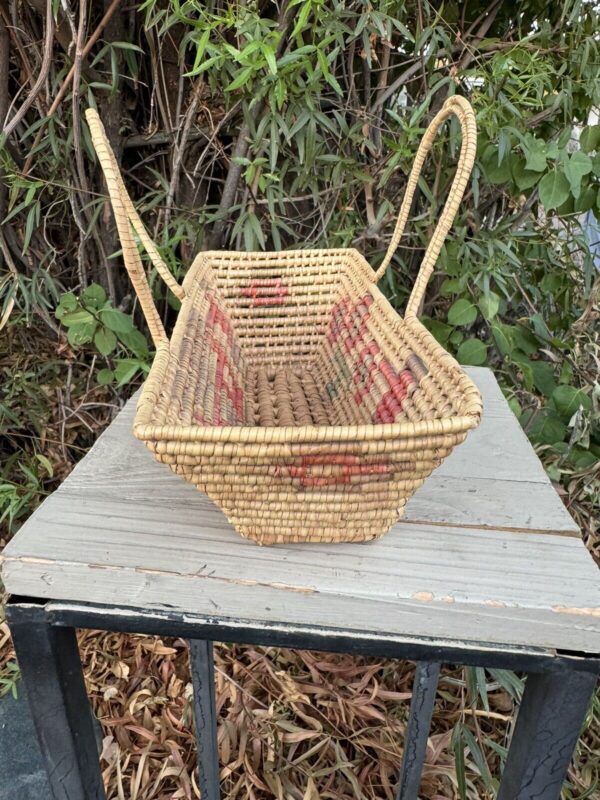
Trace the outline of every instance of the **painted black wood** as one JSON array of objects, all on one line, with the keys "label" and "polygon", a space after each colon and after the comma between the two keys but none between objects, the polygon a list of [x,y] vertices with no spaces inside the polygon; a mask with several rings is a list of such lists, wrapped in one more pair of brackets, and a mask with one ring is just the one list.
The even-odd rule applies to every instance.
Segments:
[{"label": "painted black wood", "polygon": [[395,800],[417,800],[423,766],[440,671],[440,664],[433,662],[417,662],[416,671],[413,686],[409,718],[405,735],[403,761]]},{"label": "painted black wood", "polygon": [[596,683],[597,673],[565,672],[561,674],[540,674],[532,673],[527,677],[524,695],[519,709],[497,800],[558,800],[574,748],[578,738]]},{"label": "painted black wood", "polygon": [[190,643],[191,673],[194,692],[194,712],[196,732],[199,784],[202,800],[220,800],[219,766],[219,759],[217,741],[217,717],[215,697],[214,658],[212,641],[191,638]]},{"label": "painted black wood", "polygon": [[55,800],[104,800],[92,724],[73,627],[87,627],[188,637],[191,641],[193,675],[199,738],[199,761],[206,783],[203,796],[208,800],[217,800],[219,795],[212,645],[200,639],[210,631],[211,639],[290,646],[358,654],[367,653],[420,661],[412,703],[399,790],[401,800],[414,800],[418,789],[440,662],[493,664],[503,663],[512,668],[530,672],[497,800],[556,800],[600,670],[600,660],[575,653],[557,653],[486,647],[468,643],[447,645],[441,640],[387,640],[380,634],[332,635],[332,630],[281,628],[275,623],[260,630],[243,620],[209,619],[154,609],[130,609],[60,601],[43,604],[31,598],[10,598],[6,613],[14,638],[35,725],[52,783]]},{"label": "painted black wood", "polygon": [[47,623],[43,607],[30,606],[26,607],[11,606],[6,610],[34,726],[46,767],[53,800],[105,800],[92,715],[85,687],[75,632],[72,627],[55,628]]},{"label": "painted black wood", "polygon": [[[514,645],[492,645],[475,641],[458,642],[425,636],[419,637],[410,636],[400,637],[370,630],[348,632],[343,629],[335,630],[323,627],[316,623],[310,627],[275,621],[260,624],[240,617],[236,619],[221,617],[217,614],[208,616],[158,608],[138,609],[124,605],[114,606],[58,600],[46,603],[48,618],[52,624],[97,629],[232,642],[243,644],[286,647],[419,661],[434,661],[526,671],[569,670],[594,671],[600,669],[600,655],[594,657],[536,647],[527,648]],[[29,598],[13,597],[10,602],[19,603],[36,602]]]}]

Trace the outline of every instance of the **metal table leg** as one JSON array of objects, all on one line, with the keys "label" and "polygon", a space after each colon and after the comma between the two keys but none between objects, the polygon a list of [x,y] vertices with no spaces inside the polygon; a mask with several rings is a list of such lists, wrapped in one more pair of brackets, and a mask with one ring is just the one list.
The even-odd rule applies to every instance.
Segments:
[{"label": "metal table leg", "polygon": [[91,712],[85,686],[74,628],[67,627],[52,627],[46,620],[44,607],[33,605],[8,605],[7,615],[30,709],[49,779],[53,800],[104,800],[105,797]]},{"label": "metal table leg", "polygon": [[[125,623],[123,615],[113,618],[108,614],[59,616],[54,609],[51,626],[43,606],[21,600],[7,607],[7,615],[22,672],[24,685],[51,785],[53,800],[105,800],[93,726],[73,625],[111,629],[151,630],[162,635],[194,635],[195,626],[174,631],[170,620],[154,626],[138,615]],[[558,800],[571,757],[595,686],[600,666],[597,660],[585,661],[574,656],[563,658],[547,672],[534,672],[529,674],[497,800]],[[200,782],[203,800],[219,800],[219,781],[213,652],[211,641],[190,639]],[[438,663],[419,662],[406,735],[405,754],[398,792],[400,800],[413,800],[417,797],[439,672]]]},{"label": "metal table leg", "polygon": [[497,800],[558,800],[571,758],[576,743],[596,684],[598,673],[570,670],[557,672],[531,673],[527,677],[524,695],[518,714]]},{"label": "metal table leg", "polygon": [[403,762],[396,796],[396,800],[416,800],[418,793],[435,699],[440,670],[440,663],[418,662],[416,670],[411,701],[409,720],[405,736]]},{"label": "metal table leg", "polygon": [[213,644],[210,640],[190,639],[191,672],[194,692],[194,711],[198,759],[199,783],[202,800],[219,800],[220,794],[219,767],[219,759],[217,741],[217,726],[215,692]]}]

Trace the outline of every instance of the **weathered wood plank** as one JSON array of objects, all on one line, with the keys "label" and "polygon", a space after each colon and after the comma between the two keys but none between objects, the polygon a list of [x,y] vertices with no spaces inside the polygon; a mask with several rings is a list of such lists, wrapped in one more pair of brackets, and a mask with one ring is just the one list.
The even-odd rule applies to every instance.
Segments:
[{"label": "weathered wood plank", "polygon": [[[432,474],[407,504],[402,524],[414,522],[470,527],[492,527],[526,531],[552,531],[579,536],[579,530],[549,483],[514,481],[497,481],[492,478],[479,477],[466,479],[445,475],[441,469]],[[209,499],[188,483],[154,460],[141,442],[133,441],[121,460],[103,460],[102,471],[95,469],[95,475],[75,470],[61,490],[75,496],[90,495],[108,508],[115,497],[115,488],[118,487],[118,496],[134,505],[149,509],[167,506],[176,512],[178,508],[193,508],[196,519],[220,526],[226,525],[224,518]]]},{"label": "weathered wood plank", "polygon": [[[473,432],[429,478],[408,503],[402,524],[414,521],[426,523],[569,533],[579,536],[579,530],[557,495],[495,383],[504,410],[501,418],[488,418],[485,411],[481,427]],[[147,508],[164,504],[173,509],[193,505],[197,517],[204,521],[204,515],[215,511],[213,505],[192,486],[155,461],[145,446],[132,437],[131,429],[134,410],[132,401],[96,444],[89,455],[79,464],[59,490],[90,495],[107,504],[107,513],[115,496]]]},{"label": "weathered wood plank", "polygon": [[287,630],[297,626],[317,626],[332,639],[343,630],[357,640],[383,636],[425,638],[443,640],[447,646],[458,643],[465,652],[465,662],[470,643],[492,647],[512,646],[600,654],[600,625],[597,608],[593,613],[564,613],[558,610],[451,602],[425,597],[375,599],[288,589],[279,586],[254,584],[245,571],[237,581],[203,580],[164,572],[58,563],[30,562],[11,560],[4,565],[3,579],[11,592],[17,586],[21,594],[63,600],[128,606],[140,609],[174,611],[199,615],[219,623],[230,632],[229,641],[239,641],[238,632],[252,625],[261,628]]},{"label": "weathered wood plank", "polygon": [[303,625],[319,618],[324,625],[448,637],[600,652],[600,582],[595,568],[579,537],[561,536],[578,531],[542,470],[528,480],[528,462],[538,463],[526,440],[526,460],[514,461],[522,433],[488,370],[474,370],[474,377],[483,388],[485,408],[495,407],[480,429],[446,461],[449,466],[431,476],[409,504],[405,518],[382,540],[366,544],[326,545],[311,544],[263,549],[240,538],[209,499],[157,462],[131,434],[132,406],[122,413],[56,493],[37,510],[5,550],[3,577],[9,592],[50,599],[135,604],[144,607],[168,607],[235,617],[244,612],[259,621],[277,619]]},{"label": "weathered wood plank", "polygon": [[[438,473],[458,478],[491,478],[497,481],[549,483],[547,476],[518,421],[505,404],[505,413],[494,415],[492,409],[486,405],[480,426],[469,433],[464,443],[458,446],[437,470]],[[483,460],[481,456],[485,451],[486,456]]]},{"label": "weathered wood plank", "polygon": [[[403,519],[404,524],[414,521],[442,525],[461,525],[467,527],[496,527],[516,530],[555,531],[579,536],[579,530],[562,503],[558,495],[549,483],[499,480],[489,477],[458,477],[446,475],[443,466],[434,472],[408,502]],[[115,488],[119,487],[119,496],[136,505],[150,508],[166,505],[174,509],[192,506],[200,520],[215,513],[215,506],[193,486],[174,474],[164,465],[157,463],[141,442],[133,441],[120,460],[103,460],[102,471],[96,468],[95,475],[77,470],[68,479],[61,491],[79,495],[84,493],[109,506],[115,496]],[[222,516],[214,524],[226,524]]]},{"label": "weathered wood plank", "polygon": [[[76,562],[93,566],[154,571],[205,581],[242,581],[314,592],[377,598],[384,601],[398,597],[422,597],[453,602],[540,607],[600,607],[600,585],[596,568],[579,540],[542,534],[535,536],[513,532],[412,525],[396,526],[388,535],[375,542],[364,544],[328,545],[310,544],[262,548],[239,537],[231,527],[223,527],[219,510],[197,522],[191,509],[171,509],[163,505],[144,509],[115,499],[107,516],[104,504],[64,493],[52,503],[46,503],[38,518],[38,525],[25,540],[16,541],[5,558],[33,558],[58,563]],[[54,580],[48,571],[47,582]]]},{"label": "weathered wood plank", "polygon": [[440,526],[455,526],[484,528],[491,527],[517,531],[554,532],[580,538],[580,532],[576,524],[568,513],[555,490],[548,484],[532,482],[498,480],[480,477],[460,478],[444,475],[443,466],[433,473],[409,501],[400,524],[422,523]]},{"label": "weathered wood plank", "polygon": [[[435,473],[462,479],[467,478],[490,478],[496,481],[506,480],[511,482],[520,481],[543,483],[550,489],[550,483],[527,438],[503,397],[495,380],[489,371],[471,367],[472,378],[481,385],[484,396],[484,411],[480,426],[469,433],[464,443],[456,448]],[[119,415],[110,428],[98,441],[94,447],[95,455],[115,464],[131,455],[131,431],[137,394],[128,403],[123,413]],[[73,474],[90,475],[95,467],[88,458],[78,465]]]}]

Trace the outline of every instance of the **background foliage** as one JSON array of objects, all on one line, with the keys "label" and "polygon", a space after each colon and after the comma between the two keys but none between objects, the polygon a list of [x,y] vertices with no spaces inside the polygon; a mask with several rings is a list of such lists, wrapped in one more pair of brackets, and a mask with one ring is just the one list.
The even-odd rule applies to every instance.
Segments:
[{"label": "background foliage", "polygon": [[[224,247],[252,249],[354,245],[376,267],[383,257],[419,138],[432,115],[452,92],[467,95],[476,109],[480,134],[475,172],[422,312],[433,334],[464,363],[490,365],[500,379],[510,403],[582,528],[589,548],[597,551],[600,481],[598,270],[590,224],[600,212],[600,127],[589,119],[600,98],[597,6],[594,2],[436,3],[389,0],[257,0],[235,4],[223,0],[63,1],[12,0],[0,6],[0,171],[0,371],[0,516],[5,541],[45,494],[64,477],[147,370],[153,353],[121,263],[113,221],[81,111],[87,104],[98,107],[136,203],[162,253],[179,278],[198,249]],[[458,130],[452,128],[428,162],[413,209],[414,220],[382,285],[392,303],[401,311],[452,177]],[[168,327],[176,316],[177,302],[152,275],[156,299]],[[583,797],[581,775],[575,775],[571,797]]]}]

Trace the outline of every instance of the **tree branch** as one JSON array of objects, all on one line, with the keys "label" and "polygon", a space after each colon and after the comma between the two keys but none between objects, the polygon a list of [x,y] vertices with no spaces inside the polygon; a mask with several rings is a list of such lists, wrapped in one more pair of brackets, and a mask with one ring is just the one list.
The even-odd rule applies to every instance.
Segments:
[{"label": "tree branch", "polygon": [[[73,65],[63,82],[48,112],[47,118],[39,128],[31,148],[30,153],[24,165],[23,170],[25,176],[31,168],[33,160],[33,155],[43,136],[47,121],[56,111],[73,80],[75,73],[75,65]],[[86,58],[92,48],[98,39],[122,0],[113,0],[97,27],[89,39],[83,50],[82,58]]]},{"label": "tree branch", "polygon": [[[231,205],[233,205],[243,167],[233,159],[246,157],[250,144],[250,126],[245,122],[241,128],[237,138],[218,210],[218,217],[214,224],[212,233],[208,239],[208,249],[219,249],[222,244],[222,240],[226,225],[226,215]],[[291,21],[288,17],[288,2],[283,2],[280,10],[277,27],[281,34],[276,53],[276,58],[280,57],[287,43],[285,34]],[[256,103],[252,117],[253,122],[258,119],[264,105],[264,100]]]},{"label": "tree branch", "polygon": [[52,48],[54,33],[54,20],[52,12],[52,0],[47,0],[46,9],[46,18],[45,27],[46,31],[42,63],[39,74],[31,91],[26,99],[10,121],[5,123],[3,132],[6,137],[10,136],[22,120],[40,92],[47,78],[52,60]]}]

